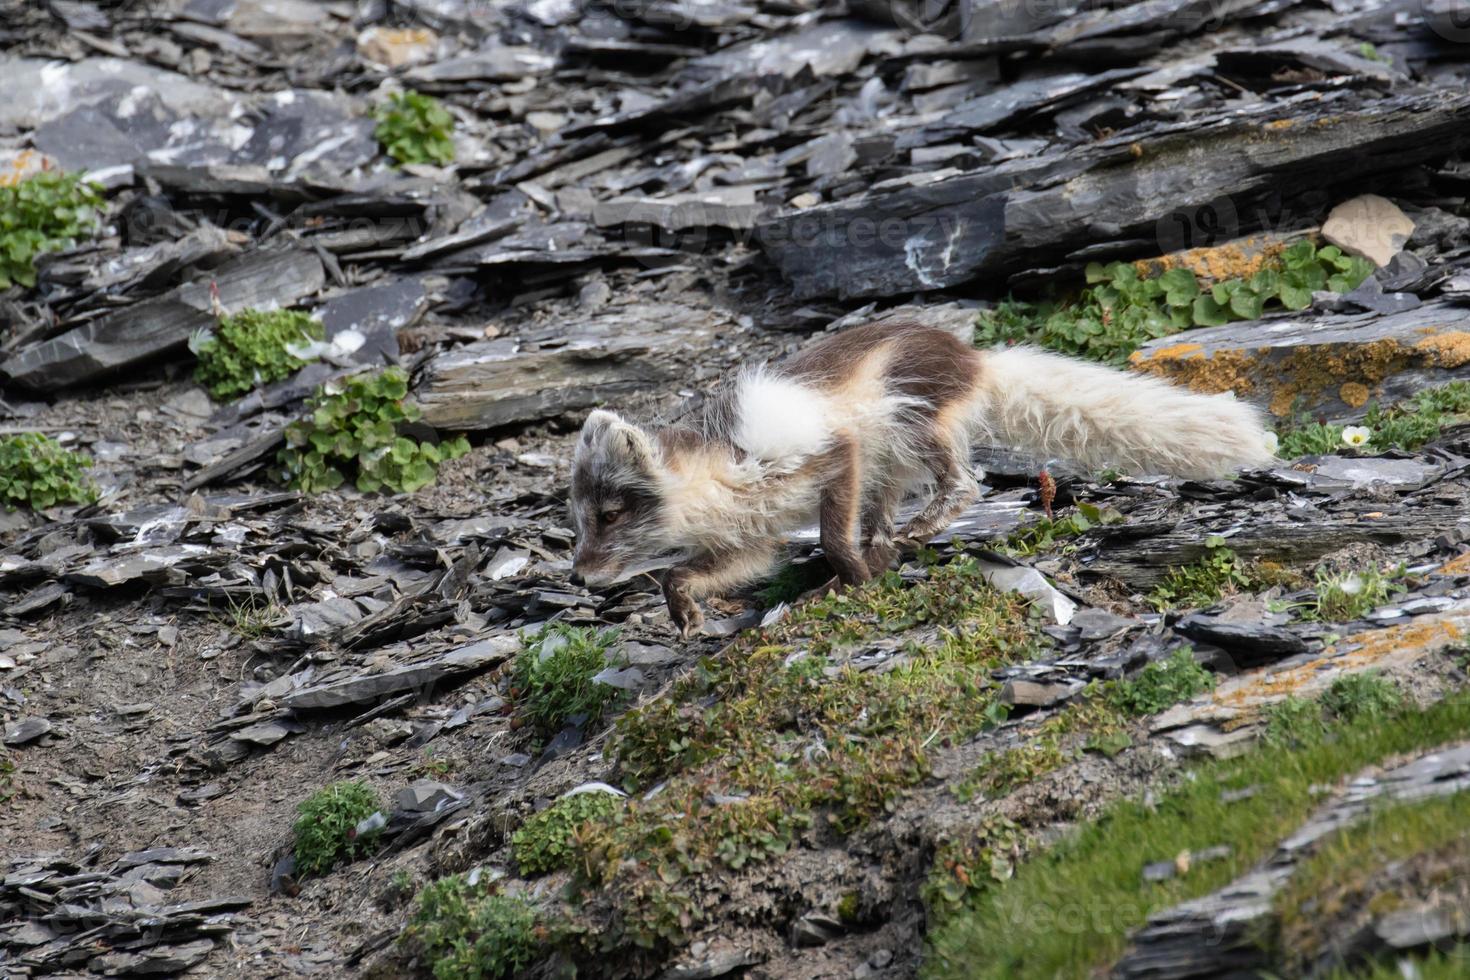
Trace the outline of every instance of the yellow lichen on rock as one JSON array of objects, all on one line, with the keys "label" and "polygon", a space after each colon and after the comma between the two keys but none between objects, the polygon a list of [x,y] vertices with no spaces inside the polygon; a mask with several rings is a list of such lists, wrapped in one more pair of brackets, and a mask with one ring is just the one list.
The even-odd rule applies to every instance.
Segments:
[{"label": "yellow lichen on rock", "polygon": [[1256,708],[1289,697],[1311,697],[1321,692],[1337,677],[1370,669],[1382,669],[1397,664],[1408,663],[1461,642],[1465,634],[1463,616],[1446,615],[1439,617],[1428,617],[1401,625],[1364,631],[1345,637],[1318,657],[1285,670],[1258,670],[1223,683],[1214,694],[1214,705],[1228,709]]},{"label": "yellow lichen on rock", "polygon": [[1470,332],[1460,331],[1449,331],[1429,336],[1415,344],[1415,348],[1424,353],[1426,357],[1432,357],[1434,365],[1445,368],[1455,368],[1470,362]]},{"label": "yellow lichen on rock", "polygon": [[1181,343],[1162,348],[1151,353],[1135,352],[1130,360],[1134,369],[1179,382],[1198,391],[1209,393],[1232,391],[1243,395],[1255,391],[1256,383],[1250,372],[1256,365],[1256,357],[1243,350],[1220,350],[1211,355],[1203,353],[1200,345]]},{"label": "yellow lichen on rock", "polygon": [[1370,388],[1359,382],[1350,381],[1344,383],[1339,387],[1338,396],[1343,403],[1354,408],[1361,408],[1366,404],[1371,394]]}]

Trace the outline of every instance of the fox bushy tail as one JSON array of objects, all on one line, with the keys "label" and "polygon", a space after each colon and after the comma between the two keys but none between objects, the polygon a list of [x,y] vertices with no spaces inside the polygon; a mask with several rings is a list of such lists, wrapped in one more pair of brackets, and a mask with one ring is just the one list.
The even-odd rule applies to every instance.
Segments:
[{"label": "fox bushy tail", "polygon": [[1113,466],[1137,473],[1158,473],[1197,478],[1219,477],[1238,467],[1265,465],[1273,458],[1261,412],[1229,395],[1201,395],[1157,379],[1030,348],[997,348],[986,353],[974,420],[980,436],[1046,457],[1071,459],[1096,469]]}]

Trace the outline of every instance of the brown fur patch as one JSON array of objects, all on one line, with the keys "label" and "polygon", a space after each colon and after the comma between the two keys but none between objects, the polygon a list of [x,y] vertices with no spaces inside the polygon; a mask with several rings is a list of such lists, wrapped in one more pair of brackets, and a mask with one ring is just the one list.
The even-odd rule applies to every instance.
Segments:
[{"label": "brown fur patch", "polygon": [[914,323],[880,323],[853,327],[816,342],[781,364],[781,371],[791,377],[828,389],[842,386],[858,373],[857,363],[875,355],[883,358],[882,377],[890,392],[925,400],[933,415],[974,394],[982,369],[982,354],[945,330]]}]

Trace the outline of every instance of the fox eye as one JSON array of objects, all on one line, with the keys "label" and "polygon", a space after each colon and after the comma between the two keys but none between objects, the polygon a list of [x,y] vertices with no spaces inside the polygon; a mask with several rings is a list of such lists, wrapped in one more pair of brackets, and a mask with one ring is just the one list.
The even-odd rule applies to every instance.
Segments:
[{"label": "fox eye", "polygon": [[624,513],[623,509],[619,507],[613,507],[601,511],[599,515],[600,520],[604,525],[614,523],[622,517]]}]

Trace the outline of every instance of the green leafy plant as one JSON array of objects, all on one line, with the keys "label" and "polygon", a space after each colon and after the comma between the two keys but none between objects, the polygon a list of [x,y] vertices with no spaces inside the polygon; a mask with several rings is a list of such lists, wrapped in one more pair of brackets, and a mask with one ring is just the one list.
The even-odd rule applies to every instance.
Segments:
[{"label": "green leafy plant", "polygon": [[579,827],[589,821],[607,819],[624,806],[621,798],[608,792],[582,792],[563,798],[526,820],[512,836],[512,850],[522,876],[529,876],[574,866],[576,853],[572,837]]},{"label": "green leafy plant", "polygon": [[1063,517],[1043,518],[1012,533],[1001,547],[1005,553],[1018,557],[1027,557],[1049,550],[1063,540],[1079,536],[1097,526],[1122,522],[1124,518],[1122,514],[1109,507],[1080,502],[1073,512]]},{"label": "green leafy plant", "polygon": [[1146,341],[1198,326],[1217,326],[1236,320],[1253,320],[1273,309],[1299,310],[1310,306],[1313,291],[1348,292],[1374,271],[1369,260],[1346,255],[1334,246],[1319,247],[1305,239],[1282,250],[1274,267],[1264,267],[1248,277],[1223,280],[1205,288],[1188,268],[1173,268],[1155,277],[1141,277],[1135,265],[1119,262],[1087,265],[1085,273],[1087,285],[1075,299],[1061,304],[1028,304],[1009,301],[979,315],[975,341],[980,344],[1035,342],[1050,348],[1111,363],[1122,363]]},{"label": "green leafy plant", "polygon": [[413,492],[433,482],[440,462],[467,454],[470,445],[463,436],[439,443],[417,442],[398,433],[399,424],[415,421],[421,416],[417,407],[407,401],[407,375],[399,368],[390,368],[383,371],[330,382],[320,387],[308,402],[306,416],[285,427],[286,446],[278,453],[279,476],[288,486],[309,492],[335,489],[348,479],[346,471],[355,471],[355,486],[364,493],[386,489],[396,492]]},{"label": "green leafy plant", "polygon": [[1004,817],[994,816],[969,831],[966,838],[946,842],[937,848],[932,868],[921,890],[921,898],[929,914],[931,927],[962,910],[967,903],[993,886],[1010,878],[1023,849],[1024,833],[1018,825]]},{"label": "green leafy plant", "polygon": [[58,503],[90,503],[97,498],[97,490],[82,472],[93,464],[89,457],[69,450],[53,439],[40,433],[21,433],[0,438],[0,499],[9,511],[21,506],[42,510]]},{"label": "green leafy plant", "polygon": [[430,163],[442,165],[450,163],[455,155],[452,137],[454,118],[437,99],[414,91],[405,91],[391,96],[373,109],[373,117],[378,123],[374,134],[390,156],[399,163]]},{"label": "green leafy plant", "polygon": [[495,980],[517,976],[540,956],[546,932],[538,923],[537,909],[524,899],[495,893],[491,884],[478,876],[453,875],[429,884],[421,892],[401,942],[421,950],[430,962],[435,980]]},{"label": "green leafy plant", "polygon": [[1253,581],[1248,564],[1231,549],[1226,546],[1222,537],[1213,535],[1206,539],[1207,554],[1197,562],[1171,570],[1163,581],[1155,587],[1147,600],[1160,611],[1176,608],[1196,608],[1211,605],[1229,592],[1252,587]]},{"label": "green leafy plant", "polygon": [[[1386,408],[1376,403],[1368,407],[1361,426],[1367,429],[1367,441],[1359,448],[1370,453],[1379,453],[1392,449],[1411,451],[1439,437],[1446,428],[1470,421],[1470,382],[1456,381],[1421,391],[1412,398]],[[1310,421],[1300,421],[1278,430],[1279,455],[1288,459],[1333,453],[1345,449],[1344,426]]]},{"label": "green leafy plant", "polygon": [[298,818],[293,827],[295,838],[294,854],[297,872],[302,875],[317,875],[326,873],[342,858],[354,859],[367,852],[376,838],[378,831],[357,834],[357,826],[381,808],[376,794],[367,784],[356,781],[340,781],[328,785],[310,796],[298,806]]},{"label": "green leafy plant", "polygon": [[72,248],[78,238],[94,234],[98,226],[97,213],[103,203],[101,186],[81,180],[81,175],[44,170],[9,186],[0,184],[0,290],[9,289],[15,283],[29,288],[36,284],[34,261],[41,254]]},{"label": "green leafy plant", "polygon": [[609,666],[606,655],[616,641],[617,633],[613,630],[599,630],[555,624],[542,631],[518,656],[513,664],[512,685],[519,704],[518,714],[544,736],[554,735],[569,721],[579,716],[594,722],[621,694],[617,688],[592,680],[594,676]]},{"label": "green leafy plant", "polygon": [[286,347],[323,339],[324,327],[302,310],[247,310],[238,314],[222,318],[212,333],[190,341],[198,361],[195,378],[217,400],[223,400],[291,375],[306,363],[289,353]]},{"label": "green leafy plant", "polygon": [[1112,707],[1127,715],[1140,716],[1153,714],[1211,689],[1215,686],[1215,677],[1211,672],[1198,664],[1190,648],[1180,648],[1166,658],[1149,664],[1131,678],[1115,682],[1107,691],[1107,700]]}]

